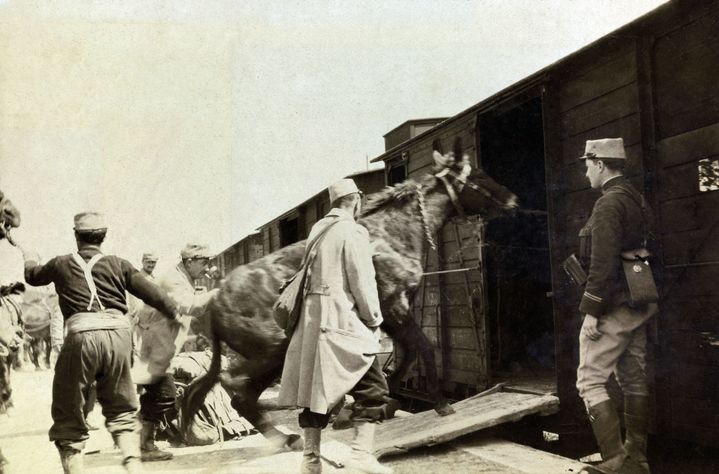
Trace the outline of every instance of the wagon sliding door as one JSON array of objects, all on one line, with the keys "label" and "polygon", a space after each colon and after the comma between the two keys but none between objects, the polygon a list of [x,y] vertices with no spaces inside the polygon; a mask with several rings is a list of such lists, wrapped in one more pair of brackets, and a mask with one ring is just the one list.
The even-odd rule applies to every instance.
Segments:
[{"label": "wagon sliding door", "polygon": [[521,209],[517,214],[489,221],[482,247],[486,258],[487,307],[485,311],[489,330],[490,366],[490,378],[493,383],[504,382],[514,386],[544,393],[556,391],[556,380],[554,346],[554,330],[546,187],[543,106],[539,88],[533,88],[508,102],[497,106],[479,116],[478,130],[481,165],[490,176],[513,191],[519,198]]}]

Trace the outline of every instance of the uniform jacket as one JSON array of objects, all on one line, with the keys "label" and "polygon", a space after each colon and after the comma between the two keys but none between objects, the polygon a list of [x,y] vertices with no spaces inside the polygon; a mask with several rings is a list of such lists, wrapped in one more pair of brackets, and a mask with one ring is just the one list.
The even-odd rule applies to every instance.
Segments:
[{"label": "uniform jacket", "polygon": [[[596,201],[591,216],[580,232],[580,259],[589,269],[585,291],[582,297],[579,309],[581,313],[599,317],[606,313],[610,306],[620,304],[627,301],[627,292],[621,265],[621,252],[642,247],[645,235],[643,216],[640,205],[641,195],[622,175],[611,179],[602,186],[603,195]],[[645,207],[644,217],[647,227],[647,234],[651,237],[653,230],[653,219],[649,208]]]},{"label": "uniform jacket", "polygon": [[368,231],[356,222],[345,210],[334,208],[312,228],[308,242],[324,228],[335,220],[340,220],[326,233],[314,251],[316,256],[308,272],[302,311],[286,355],[278,403],[282,405],[306,407],[317,413],[325,413],[352,389],[370,367],[379,348],[373,331],[382,321]]},{"label": "uniform jacket", "polygon": [[[96,285],[98,296],[105,308],[118,310],[122,313],[128,313],[126,291],[136,296],[170,317],[174,315],[175,305],[158,287],[147,280],[126,260],[116,256],[105,255],[93,266],[91,274]],[[57,256],[42,265],[37,262],[38,258],[29,253],[25,260],[25,281],[32,286],[40,286],[54,283],[59,299],[59,305],[65,320],[76,313],[88,311],[87,307],[92,299],[82,269],[73,259],[72,255]],[[77,251],[86,262],[100,251],[100,247],[89,245]],[[94,300],[92,311],[100,311],[99,302]]]},{"label": "uniform jacket", "polygon": [[167,370],[173,357],[178,353],[187,338],[191,316],[201,316],[213,293],[196,294],[193,280],[186,271],[182,263],[178,265],[156,280],[157,284],[163,289],[176,304],[179,312],[182,316],[179,323],[166,317],[156,310],[145,308],[136,312],[137,320],[135,328],[135,338],[139,361],[133,369],[133,376],[135,383],[150,383],[150,378],[162,376]]}]

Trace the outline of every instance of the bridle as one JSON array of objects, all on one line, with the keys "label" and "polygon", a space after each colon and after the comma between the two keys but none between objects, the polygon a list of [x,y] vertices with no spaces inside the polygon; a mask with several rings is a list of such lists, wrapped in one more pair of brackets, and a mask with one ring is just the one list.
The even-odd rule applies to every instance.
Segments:
[{"label": "bridle", "polygon": [[[489,200],[500,206],[506,205],[495,197],[487,190],[468,180],[468,178],[472,171],[472,167],[469,163],[465,163],[460,174],[446,167],[434,175],[437,178],[444,184],[453,206],[461,219],[468,222],[469,220],[458,196],[463,190],[465,186],[481,194]],[[431,248],[437,252],[437,246],[429,228],[425,202],[425,197],[420,184],[416,184],[416,191],[419,205],[420,215],[426,240]],[[454,178],[457,188],[449,181],[448,176]]]}]

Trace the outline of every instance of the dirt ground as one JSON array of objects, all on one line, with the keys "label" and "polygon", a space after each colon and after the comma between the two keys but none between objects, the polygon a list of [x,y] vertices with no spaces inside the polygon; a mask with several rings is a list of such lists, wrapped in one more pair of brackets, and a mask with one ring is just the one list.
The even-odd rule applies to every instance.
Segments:
[{"label": "dirt ground", "polygon": [[[0,415],[0,448],[10,463],[5,467],[5,473],[57,473],[62,471],[56,450],[47,437],[47,431],[51,424],[50,410],[51,398],[52,371],[30,371],[13,372],[13,397],[15,405],[7,415]],[[146,472],[175,473],[290,473],[297,472],[302,454],[290,452],[278,453],[258,434],[212,446],[173,448],[161,442],[160,446],[174,452],[175,458],[169,461],[144,464]],[[520,472],[485,460],[451,445],[444,445],[410,452],[381,460],[399,473],[429,472],[433,473],[452,472],[494,474],[515,474]],[[85,460],[86,472],[109,474],[125,472],[120,466],[121,456],[113,447],[112,439],[104,427],[100,408],[96,407],[90,418],[90,422],[101,427],[99,431],[93,431],[87,445],[86,452]],[[299,432],[294,411],[272,411],[273,420],[288,431]],[[331,443],[332,432],[330,428],[323,435],[323,442]],[[348,472],[325,465],[324,472]]]}]

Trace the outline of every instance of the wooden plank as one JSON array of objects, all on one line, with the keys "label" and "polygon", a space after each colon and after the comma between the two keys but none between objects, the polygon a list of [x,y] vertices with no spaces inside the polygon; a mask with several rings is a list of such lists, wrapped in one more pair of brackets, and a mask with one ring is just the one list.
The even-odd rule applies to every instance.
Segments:
[{"label": "wooden plank", "polygon": [[663,224],[659,230],[661,234],[667,234],[700,229],[709,223],[714,222],[717,218],[717,209],[719,209],[719,192],[708,192],[706,193],[696,194],[662,203],[660,207],[660,214],[663,220]]},{"label": "wooden plank", "polygon": [[626,47],[614,53],[610,61],[604,62],[580,75],[570,75],[569,79],[562,82],[559,89],[560,102],[560,111],[565,112],[570,109],[632,82],[636,80],[636,63],[632,48]]},{"label": "wooden plank", "polygon": [[638,94],[636,83],[631,83],[573,109],[563,114],[561,120],[563,132],[562,138],[571,137],[590,130],[638,112]]},{"label": "wooden plank", "polygon": [[559,398],[550,395],[540,396],[525,394],[500,392],[483,396],[480,394],[453,404],[454,414],[441,417],[433,410],[422,412],[406,418],[396,418],[382,423],[378,428],[375,440],[375,453],[378,457],[393,453],[399,453],[418,447],[435,445],[450,441],[462,435],[508,422],[516,421],[530,414],[554,412],[559,408]]},{"label": "wooden plank", "polygon": [[[695,161],[689,163],[662,169],[659,174],[658,187],[657,191],[659,200],[662,201],[696,195],[702,195],[717,194],[712,192],[700,192],[699,187],[699,163]],[[705,157],[712,160],[719,159],[719,154]]]},{"label": "wooden plank", "polygon": [[685,163],[694,162],[700,159],[719,154],[719,123],[713,123],[713,124],[662,140],[657,144],[657,155],[660,166],[667,167]]},{"label": "wooden plank", "polygon": [[578,473],[587,465],[578,461],[553,454],[509,441],[492,438],[486,438],[479,440],[452,442],[454,447],[486,460],[509,468],[523,474],[545,474]]},{"label": "wooden plank", "polygon": [[[716,11],[695,22],[678,29],[657,40],[654,51],[654,77],[656,104],[656,118],[659,137],[671,136],[719,121],[719,83],[716,79],[716,69],[719,64],[719,51],[716,47],[719,37],[719,15]],[[683,71],[682,75],[676,72]]]},{"label": "wooden plank", "polygon": [[[701,366],[700,372],[707,372],[704,366],[710,366],[714,368],[713,372],[719,377],[719,331],[715,327],[714,330],[705,330],[700,332],[692,329],[675,331],[671,331],[666,335],[668,340],[671,341],[671,353],[685,364],[690,365],[697,365]],[[715,391],[710,393],[719,393],[719,378],[715,378],[709,381],[702,378],[701,382],[697,381],[696,384],[710,383]]]},{"label": "wooden plank", "polygon": [[[704,399],[714,399],[719,388],[719,368],[715,366],[706,364],[700,364],[681,361],[681,363],[676,362],[672,364],[670,369],[671,377],[671,395],[672,399],[680,398],[701,400]],[[684,354],[672,351],[672,355],[682,356]],[[676,361],[682,359],[673,359]]]},{"label": "wooden plank", "polygon": [[663,261],[665,265],[682,264],[686,262],[697,263],[719,261],[719,226],[711,226],[715,221],[705,221],[704,227],[694,230],[672,233],[663,235],[662,240],[662,247]]},{"label": "wooden plank", "polygon": [[[391,454],[402,453],[415,448],[440,444],[451,441],[463,435],[509,422],[513,422],[532,414],[547,414],[556,413],[559,408],[559,399],[551,395],[537,395],[521,393],[501,392],[494,389],[452,404],[456,413],[446,416],[440,416],[433,410],[424,411],[408,417],[394,418],[383,422],[377,428],[375,439],[375,455],[379,457]],[[351,430],[335,431],[332,437],[337,440],[347,442],[352,438]]]},{"label": "wooden plank", "polygon": [[669,292],[668,301],[673,304],[691,298],[716,297],[718,293],[717,288],[717,281],[719,281],[719,265],[709,265],[705,266],[691,266],[687,268],[663,268],[664,275],[662,289],[663,294]]},{"label": "wooden plank", "polygon": [[706,332],[712,332],[719,333],[719,295],[712,297],[707,297],[699,299],[690,299],[679,302],[675,301],[673,305],[665,307],[662,312],[663,316],[660,328],[665,331],[693,331],[697,333]]}]

